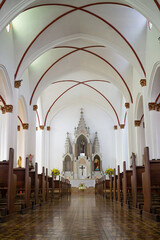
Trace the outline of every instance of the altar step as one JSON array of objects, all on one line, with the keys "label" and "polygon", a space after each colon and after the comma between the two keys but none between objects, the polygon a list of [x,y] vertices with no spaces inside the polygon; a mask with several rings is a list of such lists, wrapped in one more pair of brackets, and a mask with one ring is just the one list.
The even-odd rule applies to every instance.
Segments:
[{"label": "altar step", "polygon": [[76,187],[72,187],[71,189],[71,193],[75,194],[73,193],[84,194],[94,194],[95,192],[95,188],[93,187],[89,187],[83,190],[80,189]]}]

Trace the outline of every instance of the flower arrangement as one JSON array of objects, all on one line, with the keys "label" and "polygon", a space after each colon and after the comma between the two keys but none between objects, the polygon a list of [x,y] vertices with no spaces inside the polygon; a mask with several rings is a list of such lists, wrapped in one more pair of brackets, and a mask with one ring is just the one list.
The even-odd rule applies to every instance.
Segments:
[{"label": "flower arrangement", "polygon": [[107,175],[113,174],[114,170],[112,168],[108,168],[105,172],[106,176]]},{"label": "flower arrangement", "polygon": [[55,176],[56,176],[60,175],[60,171],[57,169],[53,168],[51,171],[51,177],[53,172],[54,177]]},{"label": "flower arrangement", "polygon": [[82,190],[86,189],[86,187],[84,183],[82,183],[79,185],[79,189]]}]

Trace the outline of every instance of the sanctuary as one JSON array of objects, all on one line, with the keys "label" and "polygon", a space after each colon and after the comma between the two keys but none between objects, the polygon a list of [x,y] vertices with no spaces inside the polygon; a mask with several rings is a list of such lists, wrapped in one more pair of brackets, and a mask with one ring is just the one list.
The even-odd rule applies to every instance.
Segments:
[{"label": "sanctuary", "polygon": [[65,153],[63,156],[63,175],[67,178],[71,180],[74,179],[94,179],[101,176],[103,174],[102,167],[102,156],[100,152],[100,146],[97,132],[95,132],[95,136],[92,144],[90,137],[90,131],[89,127],[86,127],[86,125],[83,114],[83,110],[81,107],[80,118],[79,123],[77,129],[75,126],[74,135],[74,140],[72,144],[70,137],[68,132],[65,144]]}]

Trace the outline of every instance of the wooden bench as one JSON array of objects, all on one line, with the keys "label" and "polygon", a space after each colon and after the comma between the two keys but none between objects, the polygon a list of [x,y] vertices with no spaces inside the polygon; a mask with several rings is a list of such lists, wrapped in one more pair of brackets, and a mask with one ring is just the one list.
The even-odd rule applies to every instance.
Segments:
[{"label": "wooden bench", "polygon": [[24,209],[29,207],[30,206],[30,202],[31,184],[31,178],[29,176],[29,160],[27,157],[26,160],[25,168],[15,168],[13,169],[13,173],[17,176],[16,193],[16,205],[21,205],[21,212],[22,214]]},{"label": "wooden bench", "polygon": [[160,160],[149,160],[149,149],[147,146],[144,150],[145,170],[143,174],[142,172],[142,183],[143,187],[144,203],[142,215],[148,217],[150,217],[158,221],[160,221]]},{"label": "wooden bench", "polygon": [[120,167],[118,164],[118,168],[117,183],[117,201],[122,204],[123,200],[122,184],[123,173],[120,173]]},{"label": "wooden bench", "polygon": [[52,201],[54,197],[54,177],[52,172],[52,177],[48,177],[49,187],[49,197],[51,200]]},{"label": "wooden bench", "polygon": [[117,182],[118,176],[116,175],[116,171],[114,168],[113,179],[113,200],[116,201],[117,199]]},{"label": "wooden bench", "polygon": [[142,174],[144,171],[144,166],[136,166],[136,162],[134,157],[133,159],[133,165],[132,163],[133,168],[133,172],[131,178],[132,197],[132,207],[140,211],[139,212],[141,215],[142,213],[142,207],[144,203],[143,191],[142,184]]},{"label": "wooden bench", "polygon": [[54,198],[58,198],[62,197],[62,187],[61,186],[60,175],[58,180],[54,180]]},{"label": "wooden bench", "polygon": [[96,194],[99,194],[104,197],[106,193],[106,181],[105,183],[106,179],[106,176],[102,176],[101,178],[97,179],[96,178],[95,188]]},{"label": "wooden bench", "polygon": [[128,206],[130,208],[132,204],[132,197],[131,186],[131,182],[132,170],[126,170],[126,163],[124,160],[123,165],[123,172],[122,183],[123,199],[123,206]]},{"label": "wooden bench", "polygon": [[42,173],[40,174],[38,174],[39,184],[39,191],[38,195],[40,200],[40,204],[45,203],[46,199],[46,188],[45,173],[45,169],[46,168],[42,167]]},{"label": "wooden bench", "polygon": [[32,201],[32,205],[34,202],[34,206],[35,205],[39,204],[38,191],[39,193],[39,186],[38,171],[38,163],[35,163],[35,170],[33,170],[29,171],[29,175],[31,179],[31,195],[30,197]]},{"label": "wooden bench", "polygon": [[[4,161],[0,162],[0,204],[1,214],[0,219],[2,220],[5,215],[13,213],[15,210],[15,205],[14,207],[16,192],[16,186],[17,178],[15,174],[13,174],[13,168],[14,156],[14,152],[13,148],[10,148],[9,151],[9,161]],[[1,217],[2,215],[2,218]]]}]

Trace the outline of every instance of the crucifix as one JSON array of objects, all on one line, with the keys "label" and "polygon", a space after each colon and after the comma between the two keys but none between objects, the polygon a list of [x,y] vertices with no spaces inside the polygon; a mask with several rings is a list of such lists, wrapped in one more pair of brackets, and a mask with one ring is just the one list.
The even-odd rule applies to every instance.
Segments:
[{"label": "crucifix", "polygon": [[82,165],[83,166],[79,167],[82,171],[82,177],[83,175],[83,169],[84,169],[86,168]]}]

